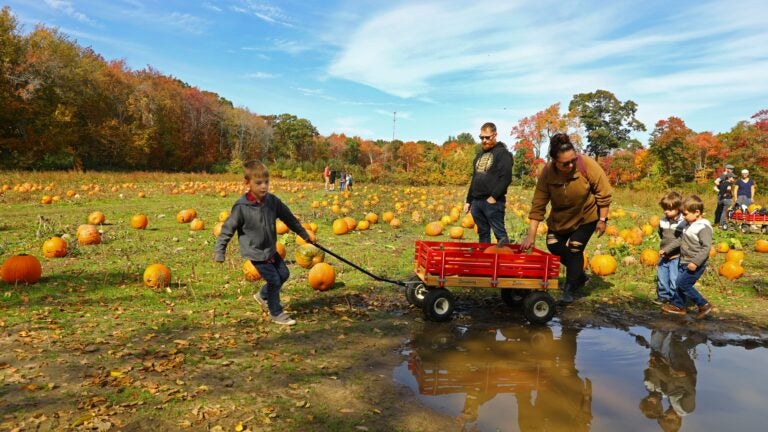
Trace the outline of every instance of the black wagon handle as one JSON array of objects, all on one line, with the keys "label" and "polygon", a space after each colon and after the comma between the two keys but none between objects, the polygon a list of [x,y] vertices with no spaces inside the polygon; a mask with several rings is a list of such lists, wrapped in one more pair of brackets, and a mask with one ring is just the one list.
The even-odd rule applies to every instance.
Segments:
[{"label": "black wagon handle", "polygon": [[405,287],[409,286],[405,282],[392,280],[381,276],[376,275],[342,257],[317,243],[313,243],[316,247],[334,257],[347,264],[371,277],[376,280],[390,283]]}]

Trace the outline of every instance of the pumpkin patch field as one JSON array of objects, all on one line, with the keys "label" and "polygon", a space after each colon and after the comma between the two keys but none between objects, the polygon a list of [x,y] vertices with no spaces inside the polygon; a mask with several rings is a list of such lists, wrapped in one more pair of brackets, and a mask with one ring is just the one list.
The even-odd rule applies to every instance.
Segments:
[{"label": "pumpkin patch field", "polygon": [[[213,262],[214,244],[234,202],[245,190],[239,175],[124,173],[50,173],[0,172],[0,425],[0,430],[147,430],[453,430],[450,418],[420,409],[417,403],[403,403],[403,395],[387,374],[397,360],[396,348],[417,328],[425,325],[421,312],[409,305],[400,287],[372,279],[293,235],[284,224],[277,227],[280,254],[284,256],[291,274],[282,291],[282,303],[299,324],[288,328],[272,324],[252,296],[264,284],[257,270],[240,258],[236,236],[230,243],[224,264]],[[270,191],[285,202],[318,243],[373,273],[400,281],[413,276],[414,241],[477,241],[473,221],[461,212],[465,187],[420,187],[356,183],[354,192],[324,191],[322,184],[272,178]],[[654,299],[659,217],[658,193],[617,189],[606,235],[590,240],[585,264],[592,279],[580,300],[557,314],[564,320],[574,312],[591,318],[606,310],[647,321],[660,318]],[[708,323],[765,327],[768,323],[768,235],[716,230],[709,266],[700,282],[700,291],[718,308]],[[496,290],[452,288],[458,304],[453,320],[523,320],[522,313],[505,306]],[[532,189],[512,186],[507,197],[506,226],[514,243],[525,236]],[[545,250],[546,224],[541,224],[536,246]],[[714,197],[704,197],[706,210],[714,209]]]}]

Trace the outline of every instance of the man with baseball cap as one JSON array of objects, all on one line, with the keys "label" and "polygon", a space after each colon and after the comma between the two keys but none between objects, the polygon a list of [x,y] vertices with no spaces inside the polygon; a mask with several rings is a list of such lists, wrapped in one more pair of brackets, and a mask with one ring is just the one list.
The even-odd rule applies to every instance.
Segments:
[{"label": "man with baseball cap", "polygon": [[[719,194],[720,190],[720,183],[725,180],[729,176],[736,176],[733,174],[734,166],[731,164],[725,164],[725,171],[718,177],[714,181],[714,187],[715,191]],[[723,204],[718,199],[718,203],[715,212],[714,225],[718,225],[720,223],[721,215],[723,211]]]}]

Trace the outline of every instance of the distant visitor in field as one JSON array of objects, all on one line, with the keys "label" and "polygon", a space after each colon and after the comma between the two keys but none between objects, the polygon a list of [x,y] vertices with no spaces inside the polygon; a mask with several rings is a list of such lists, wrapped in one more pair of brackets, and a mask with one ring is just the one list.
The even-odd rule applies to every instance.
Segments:
[{"label": "distant visitor in field", "polygon": [[347,191],[352,191],[353,182],[352,175],[350,172],[347,172],[346,175],[346,185]]},{"label": "distant visitor in field", "polygon": [[737,203],[743,208],[747,207],[753,203],[756,187],[755,182],[749,176],[749,171],[746,169],[742,169],[741,176],[736,183],[737,185]]},{"label": "distant visitor in field", "polygon": [[325,190],[331,190],[330,181],[331,172],[330,167],[326,165],[324,169],[324,173],[323,174],[325,182],[325,187],[324,185]]},{"label": "distant visitor in field", "polygon": [[727,173],[724,180],[719,183],[718,202],[717,208],[721,209],[720,213],[715,213],[715,219],[718,220],[721,227],[727,228],[728,217],[728,211],[734,207],[736,203],[737,186],[736,185],[736,176],[733,174]]},{"label": "distant visitor in field", "polygon": [[594,159],[578,153],[567,134],[557,133],[550,139],[549,162],[544,168],[538,178],[529,215],[530,222],[528,235],[521,245],[525,251],[534,245],[538,227],[545,215],[547,205],[551,203],[551,209],[547,221],[548,231],[546,239],[548,250],[561,258],[561,262],[566,268],[566,281],[562,287],[563,295],[560,302],[569,303],[574,300],[574,296],[589,280],[584,271],[584,251],[590,238],[596,230],[601,237],[607,226],[609,209],[612,199],[612,188],[604,171]]},{"label": "distant visitor in field", "polygon": [[272,321],[284,325],[293,325],[297,322],[284,312],[280,299],[281,287],[289,276],[289,270],[276,248],[277,235],[276,230],[276,219],[280,220],[307,242],[314,243],[315,239],[314,234],[308,233],[286,205],[277,197],[269,193],[269,173],[266,166],[262,162],[252,160],[244,163],[244,179],[249,190],[237,200],[223,225],[215,247],[215,261],[224,262],[227,245],[236,231],[237,235],[241,256],[251,262],[266,283],[254,297],[261,307],[268,310]]},{"label": "distant visitor in field", "polygon": [[[721,182],[727,179],[728,175],[736,177],[734,173],[733,175],[734,166],[730,164],[726,164],[724,172],[714,180],[714,189],[719,195]],[[718,198],[718,203],[715,212],[715,218],[714,222],[716,225],[720,223],[721,214],[723,210],[723,207]],[[727,221],[723,221],[723,223]]]},{"label": "distant visitor in field", "polygon": [[498,242],[508,238],[504,223],[506,198],[507,189],[511,182],[513,161],[513,157],[504,143],[496,140],[497,132],[495,124],[489,122],[482,125],[480,136],[482,150],[476,156],[473,162],[473,173],[464,208],[465,213],[470,212],[478,229],[479,242],[484,243],[490,243],[491,228]]}]

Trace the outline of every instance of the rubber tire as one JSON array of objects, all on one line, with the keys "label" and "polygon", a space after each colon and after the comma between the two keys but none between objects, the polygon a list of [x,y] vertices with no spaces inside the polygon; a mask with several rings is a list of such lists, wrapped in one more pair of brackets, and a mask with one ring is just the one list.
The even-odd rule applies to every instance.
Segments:
[{"label": "rubber tire", "polygon": [[445,322],[450,321],[454,310],[454,300],[452,295],[447,289],[441,288],[435,288],[428,291],[426,295],[422,306],[422,310],[426,319],[431,321],[440,322]]},{"label": "rubber tire", "polygon": [[548,293],[541,291],[534,291],[527,295],[523,302],[523,312],[525,317],[531,324],[542,325],[548,323],[554,315],[555,311],[555,301]]},{"label": "rubber tire", "polygon": [[750,231],[750,226],[747,224],[742,224],[740,227],[740,231],[744,234],[748,234]]},{"label": "rubber tire", "polygon": [[721,223],[719,226],[721,230],[726,231],[730,228],[729,227],[728,223]]},{"label": "rubber tire", "polygon": [[518,307],[522,305],[525,297],[527,295],[529,290],[519,289],[505,289],[503,287],[500,291],[501,297],[503,301],[507,306],[512,307]]},{"label": "rubber tire", "polygon": [[421,308],[424,302],[427,290],[426,286],[417,276],[418,284],[415,280],[413,281],[408,281],[407,284],[408,285],[405,289],[405,293],[406,299],[408,303],[416,307]]}]

